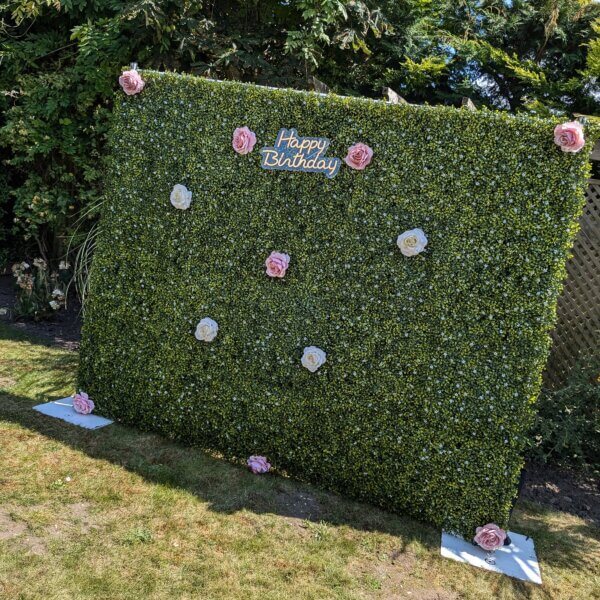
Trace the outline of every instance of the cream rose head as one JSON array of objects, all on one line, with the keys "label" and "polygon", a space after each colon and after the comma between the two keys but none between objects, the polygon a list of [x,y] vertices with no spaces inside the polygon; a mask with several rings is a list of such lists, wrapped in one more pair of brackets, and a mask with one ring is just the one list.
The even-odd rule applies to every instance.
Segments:
[{"label": "cream rose head", "polygon": [[195,337],[200,341],[209,342],[213,341],[216,337],[219,329],[217,322],[210,318],[206,317],[201,320],[197,325],[195,333]]},{"label": "cream rose head", "polygon": [[419,228],[406,231],[397,237],[397,245],[401,252],[405,256],[415,256],[422,252],[425,248],[428,242],[426,235],[420,228]]},{"label": "cream rose head", "polygon": [[489,552],[496,550],[504,545],[507,535],[505,531],[497,526],[496,524],[490,523],[476,529],[476,534],[473,541],[483,549]]},{"label": "cream rose head", "polygon": [[255,133],[245,126],[240,128],[235,128],[232,138],[232,145],[234,150],[239,154],[245,155],[252,151],[256,143],[256,137]]},{"label": "cream rose head", "polygon": [[145,85],[145,83],[140,75],[137,70],[130,70],[123,72],[119,78],[119,82],[124,92],[128,95],[134,95],[142,91]]},{"label": "cream rose head", "polygon": [[173,188],[170,195],[170,201],[173,206],[178,209],[183,210],[188,209],[191,203],[192,196],[192,192],[186,188],[187,187],[181,184],[176,184]]},{"label": "cream rose head", "polygon": [[569,152],[574,153],[578,152],[584,147],[585,142],[582,123],[575,121],[557,125],[554,130],[554,142],[560,147],[563,152]]},{"label": "cream rose head", "polygon": [[311,372],[316,372],[326,361],[326,353],[321,349],[314,346],[304,347],[304,352],[301,361],[302,365]]}]

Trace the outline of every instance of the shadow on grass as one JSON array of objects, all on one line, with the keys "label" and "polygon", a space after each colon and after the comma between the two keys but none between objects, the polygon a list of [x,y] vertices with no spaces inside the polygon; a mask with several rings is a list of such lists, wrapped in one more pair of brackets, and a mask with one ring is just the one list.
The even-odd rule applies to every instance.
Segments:
[{"label": "shadow on grass", "polygon": [[399,552],[412,541],[418,541],[430,550],[439,547],[439,530],[404,516],[395,515],[367,504],[345,498],[316,488],[312,485],[273,474],[257,477],[247,470],[196,447],[185,446],[156,434],[139,431],[119,424],[96,430],[86,430],[30,410],[38,401],[0,391],[0,419],[20,425],[85,453],[92,458],[106,460],[133,472],[151,482],[186,490],[209,504],[213,511],[230,514],[244,509],[260,514],[269,513],[286,517],[337,526],[344,525],[360,530],[381,532],[401,537]]},{"label": "shadow on grass", "polygon": [[[186,491],[209,505],[213,511],[225,514],[246,510],[259,514],[272,514],[291,519],[337,526],[347,526],[357,530],[387,533],[397,538],[397,553],[403,553],[415,541],[434,553],[438,552],[440,537],[439,529],[402,515],[397,515],[369,505],[318,489],[311,485],[276,475],[256,477],[243,468],[196,447],[185,446],[156,434],[144,432],[118,424],[95,431],[85,430],[30,410],[34,405],[62,395],[76,368],[77,353],[54,352],[50,342],[33,340],[30,335],[0,326],[0,338],[30,343],[38,347],[42,354],[28,356],[22,360],[3,356],[1,365],[18,379],[18,392],[25,391],[29,396],[0,391],[0,419],[22,426],[83,452],[92,458],[105,460],[131,471],[150,482]],[[593,571],[593,561],[584,538],[600,539],[600,529],[568,519],[558,521],[551,516],[556,514],[534,503],[517,503],[511,523],[511,529],[533,537],[539,554],[547,565],[560,569]],[[552,591],[505,577],[498,579],[498,589],[509,591],[519,598],[552,598]]]},{"label": "shadow on grass", "polygon": [[[155,434],[140,431],[118,424],[94,431],[82,429],[30,410],[38,401],[0,391],[0,419],[24,427],[83,452],[94,459],[106,460],[139,475],[150,482],[187,491],[208,504],[211,510],[227,515],[245,509],[258,514],[273,514],[292,519],[336,526],[347,526],[357,530],[382,532],[397,537],[397,553],[404,553],[414,541],[437,554],[440,542],[440,533],[438,529],[405,516],[393,514],[373,506],[318,489],[308,484],[276,475],[256,477],[245,469],[195,447],[184,446]],[[600,533],[593,525],[562,523],[559,529],[550,527],[544,516],[549,511],[528,502],[517,504],[513,518],[513,529],[533,537],[539,554],[548,566],[571,570],[593,571],[593,560],[580,536],[598,538]],[[498,578],[498,589],[510,591],[518,598],[553,598],[551,591],[506,577]]]}]

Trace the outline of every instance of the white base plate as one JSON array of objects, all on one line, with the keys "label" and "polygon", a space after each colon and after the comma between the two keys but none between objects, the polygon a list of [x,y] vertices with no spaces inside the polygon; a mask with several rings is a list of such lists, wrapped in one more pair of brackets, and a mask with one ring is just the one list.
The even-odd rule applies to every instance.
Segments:
[{"label": "white base plate", "polygon": [[443,557],[449,558],[491,571],[507,575],[522,580],[538,584],[542,584],[540,569],[533,542],[531,538],[512,532],[507,532],[512,543],[497,550],[494,554],[496,564],[492,565],[485,562],[486,552],[479,547],[464,539],[442,532],[441,547],[441,553]]},{"label": "white base plate", "polygon": [[43,414],[57,418],[86,429],[97,429],[113,423],[113,421],[93,414],[83,415],[76,412],[73,408],[72,397],[68,397],[63,399],[34,406],[33,409]]}]

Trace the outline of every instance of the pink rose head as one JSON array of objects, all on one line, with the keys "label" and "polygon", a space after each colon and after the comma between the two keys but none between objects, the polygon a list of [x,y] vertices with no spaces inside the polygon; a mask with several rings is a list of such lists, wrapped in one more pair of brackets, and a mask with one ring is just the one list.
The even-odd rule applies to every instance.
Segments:
[{"label": "pink rose head", "polygon": [[247,463],[252,473],[257,474],[267,473],[271,467],[270,463],[267,461],[266,457],[253,455],[249,457]]},{"label": "pink rose head", "polygon": [[554,143],[560,146],[563,152],[570,152],[574,153],[579,151],[584,147],[585,143],[583,127],[579,122],[573,121],[557,125],[554,130]]},{"label": "pink rose head", "polygon": [[357,170],[363,170],[371,161],[373,154],[373,150],[367,145],[359,142],[355,144],[348,149],[347,155],[344,159],[345,163],[350,167]]},{"label": "pink rose head", "polygon": [[233,134],[232,143],[233,149],[238,153],[244,155],[250,153],[253,149],[256,143],[256,137],[255,133],[245,126],[240,128],[236,128]]},{"label": "pink rose head", "polygon": [[94,410],[95,406],[93,401],[89,397],[87,393],[83,392],[78,392],[73,397],[73,408],[77,413],[85,415],[90,414]]},{"label": "pink rose head", "polygon": [[285,276],[288,266],[289,266],[290,256],[286,254],[277,252],[272,252],[266,260],[265,263],[267,275],[271,277],[283,278]]},{"label": "pink rose head", "polygon": [[506,530],[505,531],[494,524],[488,524],[484,526],[476,528],[476,534],[474,538],[474,542],[486,551],[493,551],[503,546],[507,536]]},{"label": "pink rose head", "polygon": [[119,78],[119,82],[124,92],[128,95],[134,95],[139,93],[143,90],[145,83],[141,77],[137,70],[130,70],[122,73],[122,74]]}]

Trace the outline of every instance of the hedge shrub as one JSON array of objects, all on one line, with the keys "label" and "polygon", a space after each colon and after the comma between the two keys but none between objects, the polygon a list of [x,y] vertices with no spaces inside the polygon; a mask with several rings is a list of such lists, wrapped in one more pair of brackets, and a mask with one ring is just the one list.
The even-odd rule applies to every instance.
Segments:
[{"label": "hedge shrub", "polygon": [[[93,397],[100,412],[117,420],[220,451],[234,460],[258,453],[292,475],[467,534],[486,521],[507,524],[540,382],[566,259],[583,203],[589,146],[578,154],[563,153],[553,142],[553,120],[440,107],[392,105],[377,101],[275,89],[145,71],[146,88],[139,96],[118,96],[112,127],[106,201],[84,327],[79,384]],[[372,163],[362,172],[343,166],[337,176],[260,169],[260,147],[272,145],[281,127],[295,127],[300,135],[330,138],[327,156],[343,158],[351,144],[361,140],[375,150]],[[430,240],[425,252],[409,259],[395,245],[398,234],[419,226]],[[253,153],[241,157],[231,149],[232,130],[247,125],[259,138]],[[263,262],[273,249],[292,256],[285,279],[267,278]],[[303,347],[312,345],[325,349],[328,361],[314,374],[300,366]],[[221,327],[214,343],[198,342],[194,336],[196,323],[208,316]],[[175,210],[168,199],[176,183],[185,184],[194,194],[189,210]]]}]

